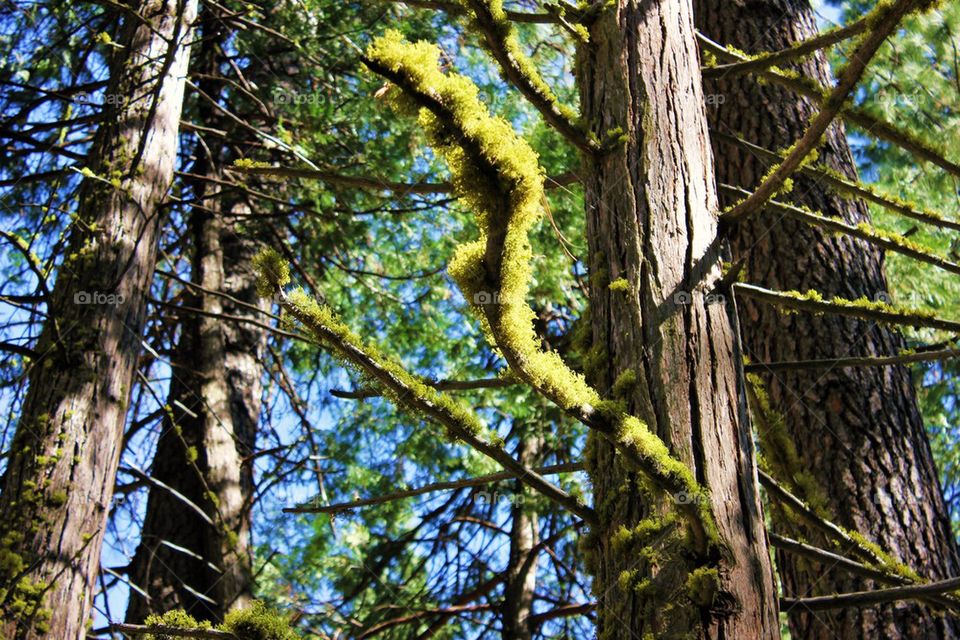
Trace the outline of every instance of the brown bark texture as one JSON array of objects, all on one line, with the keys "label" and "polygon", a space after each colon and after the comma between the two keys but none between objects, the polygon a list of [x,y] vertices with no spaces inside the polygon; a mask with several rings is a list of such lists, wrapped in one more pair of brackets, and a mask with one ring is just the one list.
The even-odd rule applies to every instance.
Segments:
[{"label": "brown bark texture", "polygon": [[[957,553],[909,371],[902,366],[804,371],[790,370],[760,374],[774,412],[782,417],[782,432],[796,456],[773,450],[776,434],[761,435],[762,453],[771,473],[844,527],[861,532],[931,581],[958,575]],[[827,232],[769,210],[731,229],[732,257],[745,260],[742,280],[776,290],[820,291],[825,297],[884,299],[887,291],[882,252],[861,241]],[[772,307],[747,299],[738,301],[745,353],[754,363],[895,354],[905,346],[899,332],[873,322],[827,315],[782,314]],[[800,137],[817,107],[809,100],[749,76],[729,75],[705,82],[711,130],[736,136],[771,150],[784,149]],[[805,0],[695,0],[697,23],[707,37],[750,53],[778,50],[817,35],[816,18]],[[798,607],[787,612],[793,637],[801,639],[868,638],[956,638],[959,623],[911,601],[873,607],[811,612]],[[879,586],[828,566],[779,552],[778,569],[786,596],[803,597],[861,590]],[[840,198],[814,179],[796,175],[793,191],[778,198],[856,224],[868,221],[868,210],[862,201]],[[770,166],[763,160],[715,137],[716,180],[747,189],[755,188]],[[819,162],[851,179],[858,177],[842,125],[832,125],[820,150]],[[828,87],[832,83],[829,66],[821,53],[790,67]],[[773,529],[824,547],[830,542],[775,512]]]},{"label": "brown bark texture", "polygon": [[99,569],[100,552],[119,460],[129,395],[136,370],[146,316],[146,298],[155,266],[162,207],[173,178],[192,24],[197,9],[195,0],[168,2],[155,0],[138,4],[119,41],[123,47],[112,64],[107,105],[87,166],[94,175],[85,177],[65,261],[59,270],[37,351],[41,354],[29,370],[29,387],[12,445],[0,497],[0,600],[3,613],[0,636],[7,638],[55,637],[73,640],[84,636]]},{"label": "brown bark texture", "polygon": [[[741,377],[731,298],[719,290],[721,247],[717,237],[717,205],[691,7],[689,0],[621,0],[598,17],[578,55],[578,81],[584,118],[601,140],[616,130],[625,134],[626,144],[601,157],[588,159],[583,170],[589,247],[591,344],[587,375],[602,394],[624,400],[629,411],[643,419],[708,489],[723,552],[705,562],[719,568],[717,588],[695,578],[705,559],[692,557],[681,520],[671,521],[668,515],[691,496],[664,495],[625,463],[602,438],[590,438],[587,465],[601,522],[590,548],[600,638],[779,638],[777,603],[758,494],[755,464],[743,397],[738,390]],[[623,278],[631,286],[610,288],[608,284]],[[625,544],[623,531],[637,533]]]},{"label": "brown bark texture", "polygon": [[[220,315],[263,321],[255,309],[268,305],[256,295],[252,258],[260,247],[254,232],[237,232],[236,220],[250,220],[250,208],[235,195],[227,195],[214,185],[223,179],[221,168],[227,149],[219,139],[198,141],[192,174],[207,177],[193,180],[193,193],[201,204],[190,213],[190,236],[192,248],[191,279],[196,288],[186,287],[180,318],[180,334],[172,364],[167,416],[163,422],[151,471],[152,483],[139,545],[129,568],[130,579],[144,594],[132,589],[126,616],[129,622],[141,623],[147,615],[181,608],[199,620],[221,621],[227,612],[249,603],[252,591],[252,550],[250,540],[250,506],[253,483],[250,457],[254,452],[262,389],[262,359],[266,346],[266,332],[253,324],[214,317]],[[195,57],[201,92],[216,99],[224,88],[218,72],[226,33],[217,9],[205,8],[202,18],[203,42]],[[224,120],[211,101],[201,98],[197,109],[200,120],[209,124]],[[229,121],[220,127],[230,129]]]}]

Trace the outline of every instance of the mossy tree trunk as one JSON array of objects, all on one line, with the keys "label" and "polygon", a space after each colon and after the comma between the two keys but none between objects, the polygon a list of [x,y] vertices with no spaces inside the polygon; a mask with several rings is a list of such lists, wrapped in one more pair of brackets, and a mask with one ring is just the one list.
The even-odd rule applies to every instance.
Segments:
[{"label": "mossy tree trunk", "polygon": [[[220,315],[263,321],[263,317],[250,307],[267,306],[256,294],[252,260],[259,248],[249,207],[234,194],[223,194],[214,181],[222,180],[221,164],[227,149],[218,138],[198,142],[193,174],[207,177],[194,180],[193,193],[200,204],[190,212],[190,234],[192,250],[191,280],[198,288],[186,288],[183,307],[201,310],[204,315],[185,310],[179,315],[180,334],[172,364],[167,416],[162,426],[151,471],[152,478],[163,484],[151,486],[140,542],[129,569],[130,577],[150,598],[131,590],[126,619],[137,624],[150,614],[182,608],[198,620],[222,621],[227,612],[248,604],[252,593],[252,556],[249,512],[253,484],[251,456],[254,450],[262,394],[262,358],[266,345],[266,332],[255,325],[216,317]],[[201,90],[208,96],[219,96],[223,87],[218,74],[221,47],[226,35],[215,9],[205,9],[202,31],[206,37],[197,56]],[[210,127],[222,119],[210,102],[200,97],[199,119]],[[239,233],[236,227],[243,220],[250,229]],[[229,122],[217,127],[230,130]]]},{"label": "mossy tree trunk", "polygon": [[65,259],[48,304],[49,315],[36,348],[41,355],[29,370],[29,388],[10,452],[0,500],[0,598],[3,614],[0,635],[5,638],[33,638],[45,635],[72,640],[84,636],[99,567],[100,551],[120,456],[128,399],[135,375],[145,321],[146,296],[154,270],[162,208],[173,178],[192,23],[196,14],[196,1],[168,2],[155,0],[137,4],[127,23],[111,71],[103,123],[96,133],[82,189]]},{"label": "mossy tree trunk", "polygon": [[[901,367],[779,371],[761,376],[769,394],[772,409],[785,417],[783,427],[796,458],[765,450],[766,461],[785,461],[769,471],[813,503],[824,506],[830,517],[849,529],[861,531],[901,561],[933,580],[958,575],[957,552],[908,369]],[[882,253],[868,244],[765,211],[754,220],[738,226],[731,233],[733,258],[746,260],[743,279],[772,289],[822,292],[824,296],[876,299],[887,291]],[[739,301],[745,352],[755,362],[788,361],[862,355],[894,354],[905,346],[900,334],[876,323],[835,316],[787,315],[750,300]],[[749,76],[730,76],[707,82],[709,124],[713,129],[774,151],[798,140],[817,107],[811,101]],[[696,0],[697,21],[708,38],[750,52],[779,50],[818,34],[815,18],[806,0],[765,0],[754,2]],[[811,613],[798,608],[787,613],[794,636],[805,639],[957,637],[958,621],[936,616],[930,609],[909,601],[876,607]],[[786,595],[800,597],[862,590],[874,586],[863,579],[782,553],[777,560]],[[869,218],[863,202],[840,198],[812,179],[796,176],[794,189],[780,198],[857,224]],[[719,139],[715,141],[717,180],[748,189],[755,187],[769,168],[763,161]],[[818,161],[850,178],[857,175],[842,125],[830,128]],[[832,81],[824,55],[814,55],[795,69],[825,85]],[[774,529],[828,547],[827,540],[780,517],[774,523]]]},{"label": "mossy tree trunk", "polygon": [[[618,397],[658,435],[708,489],[722,550],[718,557],[697,558],[683,532],[682,521],[669,516],[688,496],[663,494],[627,465],[606,441],[591,437],[587,463],[601,524],[590,550],[600,638],[779,638],[777,603],[758,495],[755,464],[743,398],[739,390],[739,354],[731,302],[708,304],[706,298],[720,279],[720,250],[716,230],[716,199],[690,0],[619,0],[590,26],[590,42],[579,49],[578,80],[585,119],[600,139],[619,128],[625,135],[626,146],[585,163],[584,174],[591,276],[590,304],[593,339],[587,374],[599,392]],[[697,568],[718,566],[718,581]],[[610,285],[625,278],[630,287]]]}]

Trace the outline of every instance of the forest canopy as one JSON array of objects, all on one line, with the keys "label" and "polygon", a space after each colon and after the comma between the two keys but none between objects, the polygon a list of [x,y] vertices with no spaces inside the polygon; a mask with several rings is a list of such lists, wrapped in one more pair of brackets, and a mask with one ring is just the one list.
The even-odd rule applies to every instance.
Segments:
[{"label": "forest canopy", "polygon": [[0,409],[0,638],[215,638],[235,640],[466,638],[757,638],[960,638],[960,5],[926,0],[362,0],[72,2],[42,0],[0,4],[0,199]]}]

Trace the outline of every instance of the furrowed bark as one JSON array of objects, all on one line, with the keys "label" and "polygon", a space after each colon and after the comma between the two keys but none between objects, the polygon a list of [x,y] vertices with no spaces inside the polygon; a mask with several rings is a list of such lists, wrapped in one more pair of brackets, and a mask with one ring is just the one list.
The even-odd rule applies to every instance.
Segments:
[{"label": "furrowed bark", "polygon": [[[539,535],[539,526],[536,512],[532,511],[525,503],[524,497],[526,490],[521,480],[515,480],[511,508],[510,550],[502,611],[502,640],[529,640],[534,636],[530,619],[535,594]],[[517,459],[526,466],[533,466],[542,444],[542,438],[529,433],[520,444]]]},{"label": "furrowed bark", "polygon": [[49,317],[37,344],[40,357],[29,372],[29,388],[10,453],[0,501],[0,606],[3,610],[0,637],[34,638],[46,635],[73,640],[84,635],[99,566],[100,551],[118,465],[129,394],[134,379],[144,326],[146,297],[154,270],[162,205],[172,182],[192,23],[196,14],[196,1],[168,2],[153,0],[139,4],[125,26],[118,56],[113,63],[107,101],[102,124],[96,133],[64,264],[60,268],[49,307]]},{"label": "furrowed bark", "polygon": [[[163,421],[151,472],[152,476],[199,507],[208,519],[189,509],[167,488],[151,485],[140,543],[130,565],[130,580],[146,592],[146,597],[132,589],[126,615],[128,622],[140,623],[150,614],[181,608],[198,620],[221,622],[228,611],[247,605],[252,597],[252,556],[249,505],[253,484],[252,467],[244,461],[254,452],[261,397],[262,357],[266,347],[266,331],[251,323],[222,321],[217,315],[262,319],[249,305],[266,309],[267,303],[258,297],[251,262],[260,245],[248,231],[242,236],[231,226],[232,214],[250,215],[249,208],[233,196],[225,201],[214,182],[220,179],[225,149],[219,141],[210,140],[196,144],[197,163],[192,173],[209,176],[212,181],[196,180],[194,187],[200,205],[190,213],[190,234],[193,253],[190,278],[197,288],[186,287],[185,306],[211,315],[186,312],[180,315],[180,338],[173,356],[167,418]],[[222,84],[217,77],[218,50],[224,37],[211,35],[198,53],[202,92],[217,97]],[[211,9],[207,11],[203,32],[217,34],[221,25]],[[208,101],[201,101],[199,109],[203,122],[216,122],[216,113]],[[204,292],[221,292],[229,298]]]},{"label": "furrowed bark", "polygon": [[[797,469],[770,469],[784,483],[801,476],[814,480],[818,495],[802,495],[807,501],[821,501],[833,520],[851,530],[860,531],[925,578],[935,580],[958,575],[957,553],[909,372],[904,366],[759,371],[768,391],[772,410],[785,416],[784,432],[797,453]],[[882,252],[860,240],[819,229],[768,209],[731,230],[733,259],[745,259],[744,280],[773,290],[821,291],[825,297],[880,299],[887,290]],[[753,361],[770,362],[881,356],[902,352],[905,342],[895,330],[871,321],[827,315],[781,314],[775,308],[749,299],[739,300],[745,351]],[[710,125],[718,134],[735,135],[768,150],[786,146],[801,136],[817,104],[773,84],[759,84],[748,76],[729,74],[706,82]],[[817,34],[814,15],[804,0],[764,0],[756,2],[696,1],[698,26],[707,37],[752,53],[783,49]],[[957,637],[958,623],[914,602],[896,602],[866,607],[812,612],[799,605],[788,610],[793,637],[808,639],[847,637],[921,638]],[[876,583],[779,551],[778,564],[786,595],[799,598],[876,588]],[[780,198],[837,217],[854,226],[869,219],[863,201],[840,198],[808,175],[794,175],[795,188]],[[717,180],[747,189],[757,185],[770,166],[766,159],[715,136]],[[856,170],[841,125],[832,125],[820,150],[820,163],[855,180]],[[831,71],[820,52],[792,68],[828,87]],[[820,547],[828,544],[820,535],[787,520],[778,512],[777,526]]]},{"label": "furrowed bark", "polygon": [[705,296],[720,280],[720,247],[716,232],[717,207],[690,1],[684,0],[620,0],[590,25],[590,42],[579,49],[578,81],[584,118],[599,137],[618,127],[625,133],[625,146],[599,159],[585,161],[584,175],[591,278],[590,303],[593,340],[587,372],[595,389],[624,401],[628,411],[642,418],[710,491],[709,497],[723,551],[713,562],[719,569],[714,586],[702,571],[703,559],[692,558],[668,515],[689,498],[655,491],[607,442],[591,433],[587,463],[600,523],[590,542],[600,638],[644,637],[779,638],[777,607],[757,489],[756,471],[743,398],[738,392],[739,352],[730,297],[725,304],[705,304]]}]

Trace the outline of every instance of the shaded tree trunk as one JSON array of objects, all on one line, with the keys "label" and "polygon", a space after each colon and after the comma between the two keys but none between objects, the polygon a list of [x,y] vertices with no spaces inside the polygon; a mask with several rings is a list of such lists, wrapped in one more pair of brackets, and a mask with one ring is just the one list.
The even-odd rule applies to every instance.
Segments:
[{"label": "shaded tree trunk", "polygon": [[[706,304],[705,294],[712,291],[720,277],[720,247],[716,232],[716,200],[690,0],[619,0],[590,26],[590,42],[579,51],[578,80],[585,119],[600,139],[616,128],[626,133],[626,146],[585,163],[584,176],[591,277],[590,310],[593,335],[587,375],[602,393],[618,397],[658,435],[709,490],[723,552],[715,558],[694,558],[680,525],[665,516],[690,497],[665,495],[624,463],[607,442],[591,436],[587,462],[601,524],[590,552],[600,638],[650,637],[775,638],[779,636],[777,604],[758,495],[753,449],[739,387],[740,355],[734,332],[732,304]],[[697,566],[719,566],[719,583],[697,579]],[[608,286],[622,278],[628,280],[629,288]],[[690,304],[684,304],[682,292],[693,292]]]},{"label": "shaded tree trunk", "polygon": [[[248,458],[254,451],[261,396],[262,355],[266,345],[264,331],[251,325],[186,312],[182,315],[180,339],[174,356],[169,401],[169,417],[165,420],[152,467],[152,477],[166,486],[151,486],[140,544],[130,566],[130,579],[149,595],[150,600],[132,591],[127,613],[128,621],[141,622],[146,615],[180,607],[198,619],[220,621],[229,610],[249,603],[252,584],[249,506],[252,489],[252,464]],[[196,212],[193,220],[195,252],[193,281],[205,289],[226,294],[248,304],[259,305],[250,264],[258,245],[250,239],[238,237],[209,212]],[[209,313],[260,319],[253,310],[216,295],[200,293],[186,296],[186,305]]]},{"label": "shaded tree trunk", "polygon": [[[908,369],[901,367],[776,372],[761,376],[769,394],[772,409],[785,417],[784,430],[796,453],[794,463],[769,470],[810,502],[822,505],[842,526],[862,532],[928,579],[941,579],[958,574],[957,552]],[[860,241],[837,236],[767,211],[731,231],[733,259],[745,259],[744,280],[774,289],[822,292],[824,296],[876,299],[887,291],[881,252]],[[897,353],[905,344],[898,332],[874,323],[835,316],[782,315],[773,308],[747,300],[739,301],[745,350],[754,363]],[[711,128],[774,151],[799,139],[817,106],[808,100],[748,76],[729,76],[706,82],[706,92],[713,95],[708,112]],[[806,0],[764,0],[760,1],[696,0],[699,28],[710,38],[750,53],[780,49],[818,34],[815,19]],[[955,637],[960,631],[957,621],[935,615],[930,609],[909,601],[876,607],[812,613],[797,609],[788,612],[792,634],[799,639]],[[821,565],[779,553],[778,565],[786,595],[799,597],[863,590],[872,584]],[[839,198],[816,181],[797,175],[794,190],[780,198],[856,224],[869,219],[863,202]],[[769,167],[763,160],[715,138],[717,181],[749,189],[757,185]],[[857,175],[842,125],[830,128],[819,162],[852,179]],[[825,85],[832,81],[824,55],[814,55],[794,68]],[[775,530],[803,536],[822,547],[827,541],[783,518],[776,519]],[[767,451],[768,462],[784,458]]]},{"label": "shaded tree trunk", "polygon": [[158,0],[140,3],[127,23],[108,89],[103,123],[96,133],[88,167],[96,177],[85,177],[64,264],[60,268],[37,350],[42,355],[29,371],[29,388],[8,460],[0,508],[2,638],[36,638],[48,630],[52,637],[74,640],[84,635],[99,565],[100,551],[119,460],[129,394],[134,379],[145,321],[146,296],[155,266],[161,209],[172,181],[189,48],[190,26],[196,15],[196,0],[173,3]]},{"label": "shaded tree trunk", "polygon": [[[139,624],[149,614],[181,608],[200,620],[222,621],[226,612],[249,603],[252,591],[252,556],[249,509],[253,484],[251,455],[254,451],[261,399],[262,356],[266,347],[266,332],[254,325],[183,311],[180,318],[180,335],[172,365],[167,417],[163,423],[152,467],[152,478],[163,484],[151,486],[141,540],[129,569],[131,581],[146,593],[131,592],[126,619]],[[263,320],[253,308],[265,308],[267,303],[257,297],[251,261],[260,246],[250,233],[240,237],[232,226],[232,215],[251,213],[235,195],[224,196],[212,181],[222,180],[220,169],[226,149],[218,138],[196,144],[197,161],[192,172],[212,179],[195,181],[193,192],[201,204],[190,213],[190,234],[193,253],[190,279],[198,288],[185,290],[184,306],[210,314]],[[214,9],[204,11],[204,45],[199,53],[200,89],[208,96],[219,96],[223,85],[219,78],[219,51],[226,34]],[[219,121],[215,107],[200,96],[199,117],[207,125]]]},{"label": "shaded tree trunk", "polygon": [[[523,482],[517,479],[514,483],[514,501],[511,506],[510,548],[502,614],[503,618],[502,639],[507,640],[531,640],[532,630],[529,620],[535,595],[539,536],[538,516],[525,501],[526,490]],[[535,467],[538,462],[537,457],[542,445],[542,438],[531,434],[521,441],[517,459],[529,468]]]}]

